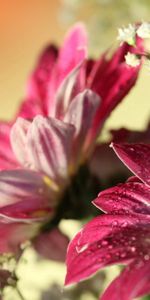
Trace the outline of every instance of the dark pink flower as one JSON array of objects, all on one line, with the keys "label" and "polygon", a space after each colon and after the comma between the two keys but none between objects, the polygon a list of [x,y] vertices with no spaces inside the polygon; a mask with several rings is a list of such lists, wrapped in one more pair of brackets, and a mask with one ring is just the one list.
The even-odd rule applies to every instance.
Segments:
[{"label": "dark pink flower", "polygon": [[66,284],[70,283],[77,282],[91,275],[100,269],[108,265],[115,264],[125,264],[127,266],[118,278],[113,281],[104,294],[101,299],[106,300],[110,299],[117,300],[130,300],[136,297],[141,296],[150,291],[150,286],[149,282],[150,276],[150,225],[150,161],[149,157],[150,151],[150,145],[140,144],[112,144],[112,146],[119,157],[130,169],[137,177],[132,177],[125,183],[109,189],[100,193],[97,198],[93,203],[107,214],[99,216],[88,223],[75,237],[69,245],[67,257],[67,269]]}]

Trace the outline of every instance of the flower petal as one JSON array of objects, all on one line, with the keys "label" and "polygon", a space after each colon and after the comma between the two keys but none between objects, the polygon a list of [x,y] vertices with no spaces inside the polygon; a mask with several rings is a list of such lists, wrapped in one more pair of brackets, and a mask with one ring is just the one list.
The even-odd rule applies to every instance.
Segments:
[{"label": "flower petal", "polygon": [[114,144],[113,142],[112,146],[114,150],[118,156],[127,167],[139,178],[145,183],[148,185],[150,185],[150,145],[146,144]]},{"label": "flower petal", "polygon": [[19,117],[15,123],[12,127],[10,134],[10,136],[12,148],[19,162],[24,166],[28,166],[29,164],[27,153],[27,140],[26,135],[31,123],[28,121],[20,117]]},{"label": "flower petal", "polygon": [[73,99],[65,116],[64,121],[65,121],[74,125],[75,129],[75,138],[73,150],[75,158],[82,150],[82,147],[85,142],[86,137],[89,130],[92,124],[95,114],[100,102],[100,99],[98,95],[94,93],[90,90],[85,90],[85,91],[79,94]]},{"label": "flower petal", "polygon": [[41,116],[34,117],[34,119],[28,131],[27,138],[27,146],[29,159],[32,165],[36,170],[41,171],[49,176],[54,179],[60,181],[67,176],[68,172],[70,153],[74,131],[74,127],[71,125],[63,122],[56,119],[49,118],[45,118]]},{"label": "flower petal", "polygon": [[90,171],[97,177],[98,177],[103,184],[104,186],[104,183],[106,187],[111,185],[113,181],[113,184],[117,184],[120,179],[120,178],[124,180],[128,178],[131,174],[129,170],[120,162],[113,151],[110,148],[108,143],[102,143],[96,145],[93,153],[91,157],[90,156],[89,165]]},{"label": "flower petal", "polygon": [[81,75],[84,69],[84,63],[82,62],[79,64],[68,74],[60,85],[56,93],[53,98],[54,102],[53,104],[51,99],[51,101],[49,109],[49,113],[51,116],[55,116],[59,119],[63,119],[64,116],[72,99],[73,99],[75,94],[81,90],[82,90],[81,84],[82,86],[82,84],[80,80],[81,79]]},{"label": "flower petal", "polygon": [[51,79],[51,76],[53,68],[56,62],[57,56],[57,50],[55,46],[51,45],[50,45],[44,49],[39,58],[37,65],[29,79],[27,86],[25,99],[21,105],[18,115],[28,119],[32,118],[38,114],[40,114],[44,115],[48,113],[47,103],[48,91],[48,85]]},{"label": "flower petal", "polygon": [[[139,52],[143,51],[142,43],[140,39],[137,39],[136,47],[132,47],[124,43],[118,48],[114,54],[111,59],[107,59],[108,50],[96,63],[92,70],[87,83],[87,86],[95,92],[101,96],[102,102],[97,112],[93,126],[90,134],[91,136],[95,134],[96,135],[103,125],[104,122],[113,109],[114,109],[128,93],[133,86],[135,85],[141,65],[134,67],[130,67],[126,65],[125,59],[125,55],[129,52]],[[90,135],[89,139],[90,141]]]},{"label": "flower petal", "polygon": [[33,243],[34,247],[38,253],[42,256],[47,259],[63,262],[65,261],[66,253],[67,248],[69,241],[68,237],[63,234],[58,228],[54,228],[56,229],[53,229],[49,232],[45,232],[40,234],[34,241]]},{"label": "flower petal", "polygon": [[59,73],[59,79],[58,77],[59,82],[63,80],[74,68],[86,58],[87,52],[87,33],[85,28],[83,24],[81,23],[76,23],[71,29],[68,33],[64,42],[63,46],[60,50],[58,61]]},{"label": "flower petal", "polygon": [[105,266],[112,264],[121,263],[125,263],[130,261],[139,256],[140,252],[142,257],[149,252],[149,242],[145,243],[145,236],[146,234],[149,240],[149,231],[150,221],[148,226],[146,228],[145,220],[134,216],[130,217],[128,216],[118,216],[105,215],[95,218],[84,227],[75,237],[71,242],[68,248],[67,259],[67,269],[66,284],[74,283],[82,280],[96,272],[99,269]]},{"label": "flower petal", "polygon": [[10,132],[12,124],[7,122],[0,122],[0,143],[1,141],[0,150],[0,170],[7,169],[15,168],[18,167],[18,164],[15,158],[15,156],[12,150],[10,142]]},{"label": "flower petal", "polygon": [[106,187],[111,184],[109,183],[117,184],[118,182],[118,178],[121,179],[122,183],[126,179],[131,175],[130,171],[122,163],[116,156],[114,152],[110,149],[109,145],[112,141],[115,143],[136,143],[140,142],[144,143],[149,144],[150,138],[150,124],[148,124],[147,128],[143,131],[131,131],[125,128],[121,128],[116,130],[110,130],[110,141],[107,143],[103,143],[97,144],[93,153],[91,157],[90,158],[89,165],[91,172],[99,178],[106,186]]},{"label": "flower petal", "polygon": [[140,182],[136,182],[134,177],[134,182],[133,179],[124,184],[120,184],[117,186],[108,189],[99,193],[98,197],[93,201],[93,204],[100,209],[108,213],[113,214],[139,214],[137,213],[142,214],[150,215],[150,187],[147,186]]},{"label": "flower petal", "polygon": [[13,253],[19,252],[21,243],[25,242],[26,240],[30,239],[37,234],[37,232],[39,225],[37,224],[31,224],[13,223],[9,223],[3,224],[5,223],[0,223],[0,254]]},{"label": "flower petal", "polygon": [[52,196],[49,188],[45,183],[41,175],[32,171],[22,170],[13,170],[9,171],[0,171],[0,196],[1,200],[0,205],[0,215],[18,219],[26,221],[26,219],[33,219],[40,220],[47,217],[52,209],[51,208],[53,205],[51,200]]},{"label": "flower petal", "polygon": [[110,285],[104,293],[102,297],[99,299],[104,300],[110,300],[108,299],[115,300],[131,300],[144,295],[150,292],[150,261],[146,261],[144,262],[133,262],[132,264],[125,268],[125,269]]}]

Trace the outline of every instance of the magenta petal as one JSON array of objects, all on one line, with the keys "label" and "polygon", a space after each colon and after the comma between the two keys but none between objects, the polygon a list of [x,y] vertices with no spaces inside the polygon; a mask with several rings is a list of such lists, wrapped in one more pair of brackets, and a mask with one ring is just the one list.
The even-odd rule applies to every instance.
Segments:
[{"label": "magenta petal", "polygon": [[40,102],[37,99],[36,101],[33,99],[25,99],[21,104],[21,105],[18,112],[17,113],[17,118],[18,116],[20,117],[28,119],[32,119],[37,115],[44,115],[43,111],[42,111]]},{"label": "magenta petal", "polygon": [[28,163],[27,148],[27,140],[26,135],[31,123],[28,121],[20,117],[19,117],[15,123],[12,127],[10,135],[11,140],[12,148],[19,162],[24,166],[28,166],[29,162]]},{"label": "magenta petal", "polygon": [[149,215],[150,213],[150,187],[147,186],[140,182],[136,181],[135,182],[135,178],[131,178],[133,179],[124,184],[120,184],[117,186],[108,189],[99,193],[98,197],[93,201],[94,205],[100,209],[111,214],[135,214],[139,213],[141,214],[145,214]]},{"label": "magenta petal", "polygon": [[[147,241],[146,245],[144,238],[145,235],[149,236],[149,227],[146,227],[144,219],[139,218],[135,217],[123,216],[118,216],[104,215],[94,219],[85,226],[75,237],[70,243],[68,248],[67,259],[67,269],[66,284],[74,283],[82,280],[91,275],[103,267],[112,264],[121,263],[125,263],[130,261],[138,256],[140,251],[144,257],[144,253],[147,253],[149,246]],[[142,246],[145,244],[145,248]]]},{"label": "magenta petal", "polygon": [[[113,55],[111,59],[107,59],[108,50],[101,58],[96,62],[94,67],[93,67],[88,79],[87,86],[101,96],[102,102],[100,107],[97,112],[93,126],[91,130],[91,137],[94,131],[96,133],[102,127],[104,122],[111,112],[121,101],[128,93],[133,86],[135,85],[138,75],[141,66],[135,67],[130,67],[126,65],[125,59],[125,55],[129,52],[140,52],[144,49],[141,42],[138,38],[136,47],[131,47],[125,43],[120,46]],[[89,138],[90,141],[90,135]]]},{"label": "magenta petal", "polygon": [[29,79],[27,86],[25,99],[21,105],[18,115],[28,119],[34,117],[38,114],[44,115],[48,113],[47,103],[48,91],[48,86],[51,79],[51,75],[57,58],[57,50],[53,45],[49,45],[41,54],[36,67]]},{"label": "magenta petal", "polygon": [[85,143],[85,140],[88,132],[91,127],[95,114],[100,102],[100,99],[98,95],[94,93],[90,90],[85,90],[85,91],[79,94],[73,99],[71,103],[64,119],[65,121],[74,125],[75,129],[75,138],[73,151],[75,152],[75,156],[80,151],[81,152],[83,144]]},{"label": "magenta petal", "polygon": [[28,83],[27,88],[27,92],[26,97],[32,99],[36,99],[36,100],[40,99],[43,100],[43,104],[41,101],[41,109],[42,107],[44,112],[44,100],[46,99],[47,93],[47,86],[48,82],[50,79],[53,68],[56,62],[57,56],[57,50],[55,46],[51,45],[50,45],[44,49],[40,56],[36,67]]},{"label": "magenta petal", "polygon": [[20,244],[31,238],[36,234],[38,229],[38,225],[36,224],[29,224],[13,223],[9,223],[3,224],[5,223],[0,223],[0,254],[9,253],[13,252],[14,253],[18,252],[19,250]]},{"label": "magenta petal", "polygon": [[52,206],[52,201],[51,197],[50,190],[43,181],[43,177],[39,174],[32,171],[22,170],[13,170],[9,171],[0,171],[0,196],[1,200],[0,207],[0,215],[2,215],[22,220],[34,218],[32,219],[41,219],[45,218],[49,215],[51,210],[50,206]]},{"label": "magenta petal", "polygon": [[9,169],[18,167],[18,164],[14,154],[11,147],[10,140],[10,132],[12,124],[10,123],[4,122],[0,122],[0,158],[0,170],[5,169]]},{"label": "magenta petal", "polygon": [[58,79],[61,81],[81,62],[86,58],[87,52],[87,33],[85,28],[83,24],[79,23],[74,26],[71,29],[68,33],[64,42],[63,46],[60,50],[58,61],[59,74],[60,74]]},{"label": "magenta petal", "polygon": [[69,241],[68,237],[63,234],[58,228],[54,228],[56,229],[53,229],[49,232],[45,232],[40,234],[34,241],[33,243],[34,247],[38,253],[42,256],[47,259],[63,262],[65,261],[66,253],[67,248]]},{"label": "magenta petal", "polygon": [[29,159],[34,168],[45,173],[52,178],[61,181],[62,178],[66,178],[68,174],[68,166],[70,157],[70,153],[74,131],[74,127],[71,125],[63,122],[56,119],[50,118],[45,118],[41,116],[37,116],[33,121],[28,131],[27,138],[28,142],[28,153]]},{"label": "magenta petal", "polygon": [[125,268],[125,269],[110,285],[104,293],[100,300],[131,300],[136,298],[137,297],[142,296],[150,292],[150,261],[133,262],[132,264]]},{"label": "magenta petal", "polygon": [[114,150],[118,156],[127,167],[138,177],[145,183],[148,185],[150,185],[150,145],[142,144],[114,144],[113,142],[112,146]]}]

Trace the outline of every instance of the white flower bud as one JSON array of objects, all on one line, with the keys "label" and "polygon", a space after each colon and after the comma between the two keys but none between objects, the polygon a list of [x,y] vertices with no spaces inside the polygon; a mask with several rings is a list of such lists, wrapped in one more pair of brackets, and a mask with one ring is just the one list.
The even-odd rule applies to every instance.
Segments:
[{"label": "white flower bud", "polygon": [[134,67],[138,66],[140,63],[140,59],[138,58],[137,57],[135,54],[128,52],[126,56],[125,54],[125,60],[127,64],[128,65]]},{"label": "white flower bud", "polygon": [[150,23],[144,22],[139,26],[139,28],[137,30],[137,35],[142,38],[150,38]]},{"label": "white flower bud", "polygon": [[135,45],[135,40],[136,30],[135,26],[134,26],[131,24],[129,24],[128,27],[120,28],[118,30],[118,35],[117,40],[120,40],[122,42],[126,42],[130,45]]}]

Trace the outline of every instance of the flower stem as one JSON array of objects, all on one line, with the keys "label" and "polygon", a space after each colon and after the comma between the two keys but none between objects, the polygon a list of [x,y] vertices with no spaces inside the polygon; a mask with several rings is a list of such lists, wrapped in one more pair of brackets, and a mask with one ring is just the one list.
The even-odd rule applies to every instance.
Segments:
[{"label": "flower stem", "polygon": [[16,285],[16,290],[21,300],[25,300],[25,299],[20,290]]}]

